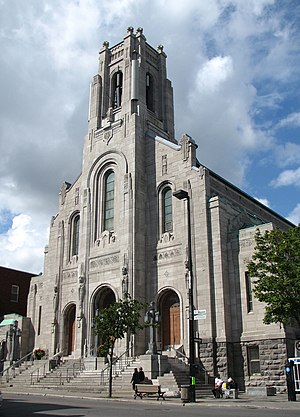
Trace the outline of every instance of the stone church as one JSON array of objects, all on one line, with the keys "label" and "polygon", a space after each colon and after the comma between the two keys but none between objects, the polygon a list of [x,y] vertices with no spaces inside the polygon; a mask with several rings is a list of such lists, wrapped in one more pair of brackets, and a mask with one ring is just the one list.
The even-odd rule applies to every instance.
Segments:
[{"label": "stone church", "polygon": [[[105,307],[129,293],[133,298],[146,303],[153,302],[161,323],[156,329],[157,351],[173,356],[179,351],[189,357],[189,307],[191,287],[193,296],[196,363],[211,376],[219,374],[224,378],[232,375],[241,386],[262,385],[285,385],[284,364],[288,356],[293,356],[297,329],[263,324],[264,306],[251,296],[253,283],[246,270],[253,252],[256,229],[290,228],[292,224],[200,163],[196,154],[197,144],[186,134],[178,142],[174,133],[174,113],[172,85],[167,76],[166,55],[161,44],[156,49],[147,43],[141,27],[135,31],[130,26],[120,43],[110,47],[108,42],[104,42],[99,54],[99,70],[91,81],[90,92],[88,130],[84,139],[82,172],[73,184],[65,182],[60,189],[58,213],[51,218],[49,243],[45,250],[44,274],[32,278],[28,301],[28,315],[31,319],[35,330],[34,347],[48,350],[50,356],[58,352],[68,355],[87,358],[97,355],[98,339],[93,330],[94,317]],[[117,345],[117,355],[121,355],[132,343],[131,355],[145,354],[148,349],[149,330],[144,330],[128,340],[122,340]]]}]

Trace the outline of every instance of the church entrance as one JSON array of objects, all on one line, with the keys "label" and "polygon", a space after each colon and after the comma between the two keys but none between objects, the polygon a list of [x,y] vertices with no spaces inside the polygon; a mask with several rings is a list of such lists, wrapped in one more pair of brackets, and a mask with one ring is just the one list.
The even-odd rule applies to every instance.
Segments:
[{"label": "church entrance", "polygon": [[67,355],[71,355],[74,353],[75,347],[75,341],[76,325],[75,327],[76,319],[76,306],[72,303],[67,309],[65,313],[65,333],[66,337],[65,342],[65,350]]},{"label": "church entrance", "polygon": [[161,327],[161,342],[162,350],[167,350],[171,347],[175,347],[180,344],[180,303],[178,295],[172,290],[167,290],[162,296],[160,301]]},{"label": "church entrance", "polygon": [[[95,293],[93,304],[93,308],[92,327],[96,316],[100,314],[103,309],[116,302],[116,298],[114,293],[111,288],[107,287],[102,287]],[[99,356],[98,348],[101,343],[101,336],[94,334],[93,327],[91,333],[92,339],[90,343],[91,347],[91,355],[95,356]]]}]

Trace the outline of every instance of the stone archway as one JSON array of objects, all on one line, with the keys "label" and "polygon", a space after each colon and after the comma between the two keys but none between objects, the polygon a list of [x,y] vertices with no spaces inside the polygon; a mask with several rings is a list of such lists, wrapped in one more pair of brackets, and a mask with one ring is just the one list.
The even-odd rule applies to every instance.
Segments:
[{"label": "stone archway", "polygon": [[73,354],[75,350],[75,345],[76,323],[76,304],[72,304],[67,307],[67,308],[64,314],[64,326],[65,330],[64,335],[65,335],[64,344],[64,352],[65,350],[67,356]]},{"label": "stone archway", "polygon": [[175,291],[171,290],[166,290],[162,295],[159,302],[159,309],[161,317],[161,342],[162,350],[168,350],[171,346],[174,347],[179,346],[181,337],[180,314],[180,301],[178,296]]},{"label": "stone archway", "polygon": [[[116,302],[116,297],[114,291],[110,287],[107,286],[99,288],[96,292],[93,298],[92,305],[92,326],[93,326],[95,316],[101,313],[101,311],[110,305]],[[99,335],[95,335],[92,327],[91,335],[92,337],[90,345],[91,347],[91,355],[98,356],[97,348],[100,344],[101,339]]]}]

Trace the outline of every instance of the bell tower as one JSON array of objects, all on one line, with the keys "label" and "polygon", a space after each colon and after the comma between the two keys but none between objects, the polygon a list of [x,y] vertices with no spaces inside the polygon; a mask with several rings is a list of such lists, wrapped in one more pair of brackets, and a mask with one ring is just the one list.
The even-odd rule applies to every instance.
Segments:
[{"label": "bell tower", "polygon": [[142,28],[138,28],[134,34],[133,27],[129,27],[123,41],[110,48],[108,42],[104,42],[99,54],[99,63],[98,74],[92,79],[90,94],[89,121],[89,132],[93,131],[97,135],[99,130],[112,127],[126,116],[137,115],[147,122],[148,126],[163,134],[164,139],[174,142],[174,124],[173,93],[171,82],[167,79],[166,62],[166,56],[160,44],[156,50],[147,43]]}]

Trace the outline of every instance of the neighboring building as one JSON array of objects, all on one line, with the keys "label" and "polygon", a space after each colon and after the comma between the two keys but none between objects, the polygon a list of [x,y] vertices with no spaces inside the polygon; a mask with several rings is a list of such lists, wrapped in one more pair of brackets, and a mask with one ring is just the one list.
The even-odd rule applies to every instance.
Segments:
[{"label": "neighboring building", "polygon": [[27,310],[27,302],[29,291],[31,278],[37,275],[32,273],[20,271],[4,267],[0,267],[0,283],[1,287],[0,296],[0,320],[5,315],[15,313],[24,317],[26,316]]},{"label": "neighboring building", "polygon": [[[195,321],[195,329],[203,341],[199,346],[199,359],[211,376],[220,373],[222,377],[233,376],[242,386],[253,385],[285,385],[284,364],[288,356],[293,356],[293,344],[296,337],[295,329],[273,324],[267,326],[262,323],[264,306],[252,297],[251,283],[246,266],[252,255],[256,228],[271,229],[275,227],[287,230],[292,224],[199,163],[196,157],[196,143],[186,134],[178,143],[174,136],[173,94],[171,83],[167,78],[166,56],[161,45],[155,50],[147,42],[140,27],[135,33],[129,27],[127,34],[121,42],[110,48],[108,42],[104,43],[99,56],[99,71],[91,83],[88,132],[84,144],[82,172],[74,184],[64,183],[60,191],[59,212],[51,220],[49,244],[46,249],[44,276],[32,278],[28,314],[32,319],[36,334],[35,346],[48,349],[51,355],[60,351],[76,357],[93,355],[99,342],[93,333],[93,318],[104,308],[128,292],[135,298],[144,302],[154,301],[161,318],[161,325],[157,331],[158,345],[162,351],[178,348],[189,355],[188,298],[189,265],[188,236],[188,207],[186,198],[182,202],[173,196],[173,192],[183,189],[189,193],[194,294],[194,302],[199,320]],[[150,336],[146,330],[132,339],[134,354],[146,353]],[[117,345],[118,355],[125,351],[128,341],[123,340]]]}]

